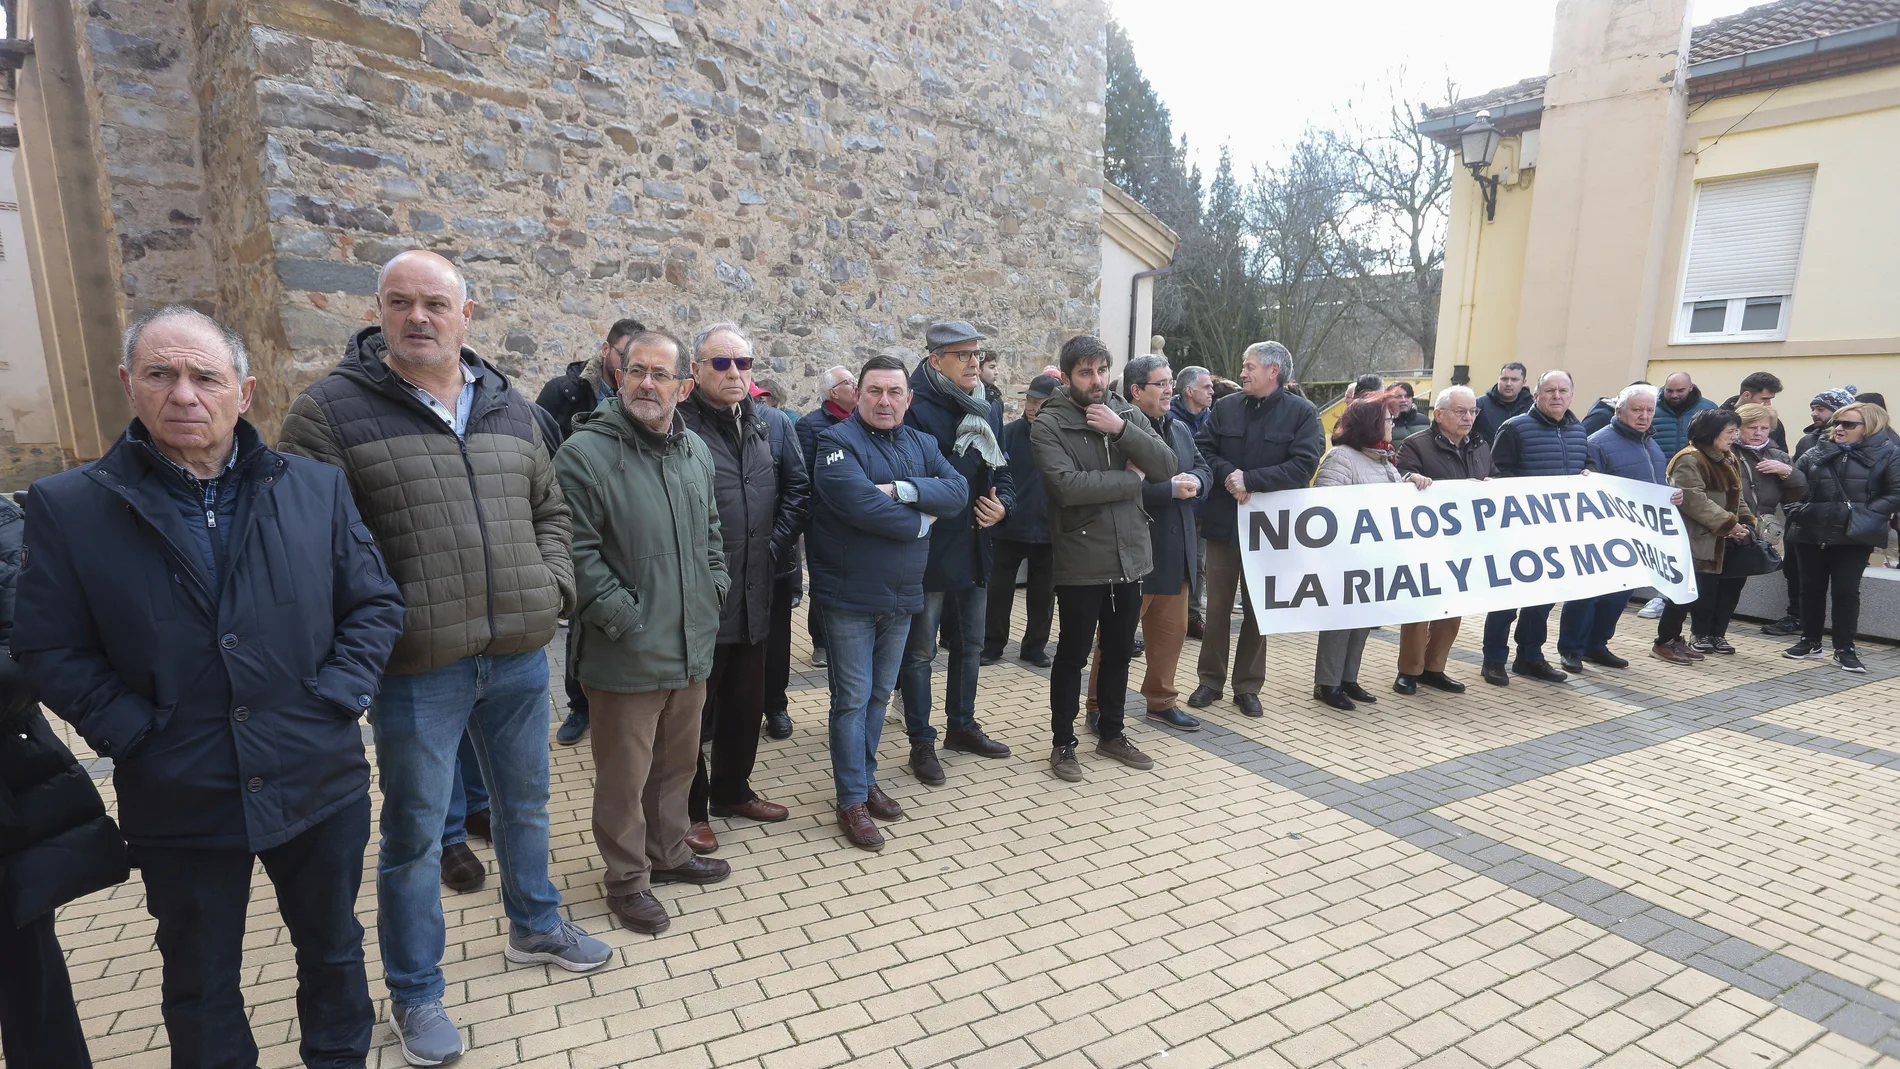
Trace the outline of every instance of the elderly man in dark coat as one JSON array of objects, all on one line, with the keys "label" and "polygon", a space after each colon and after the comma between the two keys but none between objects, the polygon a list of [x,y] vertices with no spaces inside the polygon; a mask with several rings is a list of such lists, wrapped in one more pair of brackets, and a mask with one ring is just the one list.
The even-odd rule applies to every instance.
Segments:
[{"label": "elderly man in dark coat", "polygon": [[931,667],[941,622],[952,621],[946,692],[944,749],[991,758],[1008,757],[1010,747],[989,738],[975,719],[975,703],[992,563],[991,532],[1015,506],[1015,486],[1002,442],[1001,404],[991,402],[980,378],[985,336],[966,321],[950,321],[933,324],[926,332],[927,355],[911,374],[911,403],[904,422],[930,436],[966,484],[971,506],[961,514],[942,518],[932,527],[924,587],[924,607],[913,619],[899,678],[911,751],[909,766],[920,782],[934,786],[946,781],[936,750],[937,732],[931,724]]},{"label": "elderly man in dark coat", "polygon": [[142,873],[163,964],[162,1012],[175,1066],[252,1066],[258,1059],[241,993],[244,932],[254,864],[261,858],[296,950],[301,1053],[308,1066],[363,1065],[375,1023],[355,909],[370,825],[369,769],[359,728],[403,625],[404,606],[339,469],[268,449],[242,414],[255,389],[242,339],[196,311],[173,307],[139,320],[127,331],[120,375],[136,418],[101,460],[39,481],[30,495],[13,648],[44,703],[73,725],[95,751],[111,759],[121,818]]}]

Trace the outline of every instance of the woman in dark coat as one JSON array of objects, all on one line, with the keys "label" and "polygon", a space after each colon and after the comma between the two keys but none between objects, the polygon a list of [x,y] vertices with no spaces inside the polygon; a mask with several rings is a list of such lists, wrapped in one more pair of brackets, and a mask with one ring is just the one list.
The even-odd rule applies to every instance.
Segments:
[{"label": "woman in dark coat", "polygon": [[1832,590],[1834,660],[1844,671],[1865,672],[1855,648],[1860,587],[1871,550],[1888,545],[1889,522],[1900,508],[1900,450],[1884,435],[1891,423],[1884,408],[1858,401],[1836,410],[1824,439],[1800,455],[1795,467],[1809,481],[1806,500],[1783,507],[1788,514],[1787,539],[1800,567],[1802,638],[1783,655],[1795,659],[1823,659],[1822,628],[1828,597]]},{"label": "woman in dark coat", "polygon": [[82,1068],[91,1066],[62,951],[55,933],[55,909],[78,897],[124,881],[129,874],[124,843],[88,774],[50,728],[10,651],[16,585],[22,552],[23,514],[10,500],[0,499],[0,1046],[8,1066]]},{"label": "woman in dark coat", "polygon": [[[1688,444],[1670,459],[1667,471],[1668,482],[1683,493],[1679,507],[1689,537],[1698,595],[1691,605],[1665,603],[1652,656],[1676,664],[1692,664],[1708,653],[1733,654],[1736,650],[1725,640],[1726,629],[1747,577],[1725,575],[1729,547],[1752,536],[1758,520],[1749,504],[1736,443],[1740,436],[1740,420],[1734,411],[1719,408],[1701,411],[1691,419],[1687,432]],[[1685,617],[1692,619],[1694,642],[1686,644],[1681,631]]]}]

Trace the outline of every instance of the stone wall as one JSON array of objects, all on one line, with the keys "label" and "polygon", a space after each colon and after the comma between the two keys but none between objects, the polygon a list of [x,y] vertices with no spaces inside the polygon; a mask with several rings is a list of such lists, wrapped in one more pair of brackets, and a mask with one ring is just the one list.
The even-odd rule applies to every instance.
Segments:
[{"label": "stone wall", "polygon": [[471,344],[533,390],[568,361],[588,356],[611,321],[627,314],[681,333],[718,318],[742,322],[799,408],[815,405],[819,370],[887,350],[915,359],[929,320],[967,317],[995,336],[1016,382],[1044,365],[1065,336],[1094,326],[1098,290],[1104,10],[1100,0],[805,0],[400,0],[189,0],[188,4],[95,0],[91,40],[108,124],[118,230],[133,301],[203,300],[244,328],[258,354],[259,421],[273,428],[290,396],[335,363],[350,332],[371,320],[377,267],[405,247],[435,248],[466,268],[478,306]]}]

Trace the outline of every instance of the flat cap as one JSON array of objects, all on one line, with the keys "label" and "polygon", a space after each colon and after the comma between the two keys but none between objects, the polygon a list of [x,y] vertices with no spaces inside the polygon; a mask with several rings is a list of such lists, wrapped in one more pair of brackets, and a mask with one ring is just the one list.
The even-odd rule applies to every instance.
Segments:
[{"label": "flat cap", "polygon": [[933,323],[925,333],[926,349],[934,351],[950,345],[966,342],[985,340],[987,336],[981,333],[969,322],[961,320]]},{"label": "flat cap", "polygon": [[1060,379],[1055,376],[1046,374],[1040,374],[1033,379],[1025,391],[1025,396],[1033,399],[1044,400],[1052,396],[1061,385]]}]

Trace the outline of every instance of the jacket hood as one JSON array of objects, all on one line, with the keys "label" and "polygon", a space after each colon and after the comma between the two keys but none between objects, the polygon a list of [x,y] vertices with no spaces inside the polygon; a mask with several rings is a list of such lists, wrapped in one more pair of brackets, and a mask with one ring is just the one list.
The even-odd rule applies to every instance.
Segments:
[{"label": "jacket hood", "polygon": [[[387,343],[379,326],[370,326],[358,331],[348,342],[344,359],[332,372],[383,392],[402,392],[402,381],[386,364]],[[461,361],[476,366],[489,381],[483,383],[484,389],[495,395],[505,392],[509,385],[508,377],[465,345],[461,350]]]},{"label": "jacket hood", "polygon": [[[1052,418],[1065,429],[1087,429],[1086,408],[1075,401],[1066,386],[1051,395],[1038,412],[1037,419]],[[1152,428],[1155,424],[1131,404],[1112,393],[1107,393],[1104,402],[1109,408],[1124,419],[1140,418]]]},{"label": "jacket hood", "polygon": [[1684,397],[1680,403],[1672,403],[1663,398],[1658,390],[1658,407],[1665,407],[1677,415],[1687,412],[1701,402],[1702,396],[1699,387],[1692,385],[1691,389]]},{"label": "jacket hood", "polygon": [[673,415],[672,429],[665,435],[654,432],[625,411],[622,401],[616,397],[608,400],[593,410],[576,414],[573,419],[574,435],[585,433],[597,434],[632,443],[650,452],[663,453],[679,446],[683,441],[687,430],[683,419],[676,408]]}]

